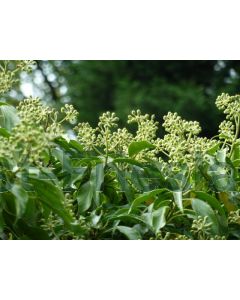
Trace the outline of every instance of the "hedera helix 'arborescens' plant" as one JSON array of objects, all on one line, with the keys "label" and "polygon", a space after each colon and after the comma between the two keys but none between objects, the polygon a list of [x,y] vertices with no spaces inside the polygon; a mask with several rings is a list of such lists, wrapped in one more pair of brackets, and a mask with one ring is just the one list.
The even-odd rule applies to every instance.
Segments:
[{"label": "hedera helix 'arborescens' plant", "polygon": [[[29,98],[19,102],[16,108],[3,101],[0,105],[0,239],[147,239],[151,240],[228,239],[240,239],[240,203],[239,190],[240,142],[239,136],[240,122],[240,96],[231,96],[223,94],[216,99],[216,106],[226,114],[226,120],[219,125],[219,135],[209,139],[199,136],[201,129],[199,122],[183,120],[177,113],[169,113],[165,116],[162,124],[166,133],[163,138],[159,138],[157,133],[159,126],[154,117],[134,110],[128,117],[127,123],[135,127],[135,131],[118,127],[118,119],[115,113],[107,112],[101,115],[96,129],[86,122],[73,126],[76,134],[75,139],[69,138],[65,123],[75,124],[79,113],[68,103],[58,111],[35,98]],[[0,64],[0,91],[2,95],[11,89],[17,79],[18,72],[31,70],[32,61],[5,61]]]}]

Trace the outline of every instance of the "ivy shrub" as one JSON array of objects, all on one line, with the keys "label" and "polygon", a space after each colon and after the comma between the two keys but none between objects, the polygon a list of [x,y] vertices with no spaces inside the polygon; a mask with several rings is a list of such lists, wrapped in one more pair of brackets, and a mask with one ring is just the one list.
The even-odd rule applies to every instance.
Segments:
[{"label": "ivy shrub", "polygon": [[[5,102],[0,102],[0,239],[145,239],[149,240],[240,239],[240,203],[239,186],[240,144],[239,134],[240,124],[240,97],[223,94],[216,99],[216,107],[226,115],[226,119],[219,126],[219,134],[211,139],[200,136],[201,128],[199,122],[183,120],[178,114],[169,112],[164,118],[162,126],[166,132],[163,138],[158,137],[159,124],[152,115],[143,115],[140,110],[132,111],[128,117],[127,122],[136,128],[134,133],[127,128],[118,128],[118,119],[115,113],[107,112],[101,115],[96,129],[87,123],[76,124],[78,113],[71,104],[67,104],[59,111],[42,103],[39,99],[31,97],[22,101],[15,107]],[[30,71],[33,61],[4,61],[0,67],[0,94],[6,93],[16,81],[19,71]],[[70,134],[65,128],[66,123],[71,124],[76,135]]]}]

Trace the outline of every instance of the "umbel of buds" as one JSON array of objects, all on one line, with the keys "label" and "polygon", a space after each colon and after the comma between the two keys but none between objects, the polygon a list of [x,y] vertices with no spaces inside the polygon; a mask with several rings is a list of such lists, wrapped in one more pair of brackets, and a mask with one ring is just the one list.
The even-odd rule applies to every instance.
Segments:
[{"label": "umbel of buds", "polygon": [[0,95],[5,93],[9,91],[16,82],[18,82],[18,75],[20,71],[30,72],[32,69],[33,64],[34,66],[34,61],[30,60],[23,60],[12,62],[14,61],[4,60],[0,65]]},{"label": "umbel of buds", "polygon": [[133,142],[146,141],[153,144],[156,148],[152,150],[143,151],[137,155],[136,159],[141,160],[151,159],[156,160],[161,160],[161,155],[164,154],[168,158],[170,163],[176,164],[181,163],[186,163],[190,166],[193,166],[197,153],[204,153],[216,144],[216,140],[210,140],[206,138],[197,137],[201,130],[199,123],[195,121],[187,121],[183,119],[175,113],[168,113],[164,118],[163,126],[167,134],[161,139],[157,137],[158,125],[154,115],[142,114],[140,110],[132,111],[128,118],[128,124],[136,124],[137,128],[135,134],[131,132],[126,128],[118,128],[117,125],[118,119],[114,113],[106,112],[99,117],[98,127],[92,128],[89,123],[80,123],[75,128],[79,141],[86,151],[99,150],[102,154],[117,153],[128,157],[128,145]]},{"label": "umbel of buds", "polygon": [[14,160],[18,166],[25,164],[36,164],[41,165],[46,155],[46,152],[54,146],[54,139],[63,135],[64,131],[62,124],[64,121],[73,122],[76,118],[78,114],[72,105],[66,105],[60,110],[64,115],[62,119],[59,116],[59,112],[53,108],[45,105],[37,98],[29,98],[21,101],[17,108],[17,112],[19,119],[19,121],[12,130],[10,138],[0,136],[0,157],[8,158]]}]

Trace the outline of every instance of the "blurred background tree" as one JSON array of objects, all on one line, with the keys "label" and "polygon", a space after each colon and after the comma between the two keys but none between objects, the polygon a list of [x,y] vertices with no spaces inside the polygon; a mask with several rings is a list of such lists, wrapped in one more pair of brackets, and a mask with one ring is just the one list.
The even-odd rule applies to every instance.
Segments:
[{"label": "blurred background tree", "polygon": [[80,111],[79,119],[96,125],[97,117],[106,110],[115,111],[124,123],[128,113],[133,109],[140,109],[145,113],[154,113],[161,124],[163,115],[170,111],[175,111],[188,120],[197,120],[202,124],[204,134],[208,136],[215,134],[222,117],[215,107],[215,98],[222,92],[233,94],[239,93],[240,85],[240,61],[132,61],[37,61],[34,72],[30,75],[23,74],[22,79],[22,90],[25,95],[31,93],[57,105],[70,101]]}]

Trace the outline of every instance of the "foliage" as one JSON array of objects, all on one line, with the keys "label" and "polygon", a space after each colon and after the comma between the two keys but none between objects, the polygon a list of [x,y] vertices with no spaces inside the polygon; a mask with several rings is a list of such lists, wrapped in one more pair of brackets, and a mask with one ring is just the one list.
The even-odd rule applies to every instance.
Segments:
[{"label": "foliage", "polygon": [[[175,113],[168,113],[164,118],[162,126],[166,132],[163,138],[158,137],[159,124],[153,115],[142,114],[140,110],[133,110],[128,117],[127,125],[121,129],[118,124],[119,120],[115,113],[107,112],[100,115],[96,128],[85,122],[74,125],[75,137],[64,128],[65,123],[75,124],[78,113],[72,105],[67,104],[59,110],[43,104],[38,98],[29,98],[21,101],[16,108],[4,102],[0,102],[0,235],[1,239],[146,239],[150,240],[229,239],[240,239],[240,207],[239,186],[240,144],[239,132],[240,124],[240,96],[231,96],[223,94],[216,99],[216,106],[226,114],[226,120],[219,125],[219,135],[211,139],[200,137],[201,128],[198,122],[185,120]],[[135,126],[135,131],[130,131],[129,126]],[[5,62],[5,68],[10,62]]]}]

